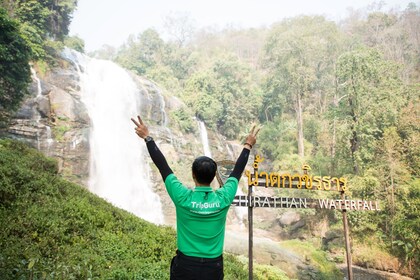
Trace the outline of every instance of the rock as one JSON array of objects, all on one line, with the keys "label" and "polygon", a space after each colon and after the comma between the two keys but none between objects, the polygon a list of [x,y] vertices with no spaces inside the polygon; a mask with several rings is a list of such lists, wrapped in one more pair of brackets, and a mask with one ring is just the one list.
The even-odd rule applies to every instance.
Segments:
[{"label": "rock", "polygon": [[51,86],[59,88],[64,91],[71,92],[80,92],[80,86],[79,82],[80,82],[79,74],[74,69],[70,68],[71,69],[54,68],[51,72],[46,75],[44,83],[41,83],[41,86],[46,84],[51,85],[44,88],[49,91],[52,90]]},{"label": "rock", "polygon": [[48,97],[46,96],[38,96],[35,98],[35,102],[37,105],[37,109],[42,119],[43,118],[49,118],[51,114],[50,102]]},{"label": "rock", "polygon": [[50,93],[50,97],[51,109],[54,116],[62,119],[67,120],[74,122],[79,122],[85,124],[89,124],[89,118],[85,107],[83,103],[77,98],[65,91],[59,88],[54,88]]},{"label": "rock", "polygon": [[[373,269],[368,269],[353,265],[352,267],[353,275],[354,280],[415,280],[412,278],[395,273],[382,271]],[[347,276],[347,266],[345,265],[340,265],[340,270],[345,274],[343,275]],[[349,279],[347,278],[345,277],[345,279]]]},{"label": "rock", "polygon": [[21,105],[19,109],[16,112],[14,116],[14,119],[33,119],[34,117],[35,111],[34,100],[31,98],[27,98],[29,99],[24,100]]},{"label": "rock", "polygon": [[281,227],[282,225],[282,227],[291,225],[299,221],[300,221],[301,217],[300,214],[295,211],[288,211],[284,213],[278,218],[278,222]]},{"label": "rock", "polygon": [[167,98],[166,107],[170,110],[177,110],[183,107],[186,107],[184,103],[178,98],[174,96],[171,96]]},{"label": "rock", "polygon": [[306,225],[306,222],[303,220],[298,220],[297,222],[293,224],[290,228],[290,231],[294,232],[298,230]]},{"label": "rock", "polygon": [[322,239],[322,248],[324,248],[326,250],[332,251],[336,248],[342,248],[344,244],[343,245],[344,240],[343,242],[344,237],[343,236],[343,232],[339,230],[330,230],[326,232],[324,237]]}]

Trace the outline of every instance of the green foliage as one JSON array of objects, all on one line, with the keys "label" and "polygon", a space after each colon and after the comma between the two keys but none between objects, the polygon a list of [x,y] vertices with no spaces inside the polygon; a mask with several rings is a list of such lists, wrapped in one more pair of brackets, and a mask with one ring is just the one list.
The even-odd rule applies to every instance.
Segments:
[{"label": "green foliage", "polygon": [[81,53],[84,53],[84,49],[85,45],[83,39],[77,36],[66,36],[64,40],[64,45]]},{"label": "green foliage", "polygon": [[341,95],[346,97],[340,105],[337,115],[341,121],[347,124],[347,128],[351,133],[348,137],[343,139],[345,145],[350,149],[353,168],[355,173],[360,173],[366,165],[371,163],[374,159],[374,142],[383,136],[384,129],[397,121],[398,117],[398,113],[404,103],[404,96],[396,93],[401,92],[401,81],[397,75],[397,68],[395,64],[389,61],[384,60],[377,50],[364,48],[359,50],[349,52],[341,55],[337,67],[337,77],[340,85],[338,89]]},{"label": "green foliage", "polygon": [[275,267],[267,265],[259,265],[255,267],[255,269],[254,274],[255,278],[260,280],[264,279],[269,280],[289,280],[289,277],[281,270]]},{"label": "green foliage", "polygon": [[8,14],[17,20],[20,24],[20,31],[27,44],[30,46],[32,52],[31,54],[33,59],[45,59],[51,63],[55,63],[55,58],[60,47],[51,41],[63,41],[65,37],[68,33],[71,20],[71,15],[76,8],[77,0],[44,0],[40,1],[34,0],[20,0],[11,2],[4,0],[3,4],[8,10]]},{"label": "green foliage", "polygon": [[[224,254],[224,271],[225,275],[224,279],[228,280],[247,279],[248,277],[248,268],[246,264],[248,260],[242,256],[238,258],[233,255],[229,254]],[[288,280],[290,279],[285,272],[278,268],[273,266],[267,265],[262,265],[254,262],[253,267],[253,275],[254,279],[261,280]]]},{"label": "green foliage", "polygon": [[225,254],[224,257],[224,271],[225,277],[223,277],[227,280],[244,279],[248,278],[248,274],[247,269],[244,264],[240,261],[233,255],[229,254]]},{"label": "green foliage", "polygon": [[359,245],[354,246],[352,249],[352,260],[354,264],[360,266],[365,267],[378,268],[383,267],[385,263],[389,269],[397,269],[396,265],[397,261],[396,258],[382,248],[380,243],[368,237],[365,237],[365,241]]},{"label": "green foliage", "polygon": [[139,34],[138,38],[134,38],[134,36],[130,36],[126,43],[117,55],[118,56],[114,60],[126,68],[135,71],[137,74],[144,75],[151,70],[157,65],[161,58],[164,47],[164,43],[155,29],[148,29],[140,34]]},{"label": "green foliage", "polygon": [[311,279],[327,280],[329,279],[333,280],[343,278],[342,274],[337,268],[334,264],[327,259],[326,253],[314,247],[311,243],[307,242],[303,242],[296,240],[291,240],[287,241],[281,242],[281,245],[295,252],[304,257],[308,260],[310,265],[316,268],[316,272],[308,271],[303,270],[299,272],[301,277],[307,273],[311,273]]},{"label": "green foliage", "polygon": [[41,33],[33,26],[26,22],[24,22],[20,24],[20,31],[22,35],[22,36],[30,48],[31,50],[31,58],[35,59],[39,59],[44,57],[46,56],[46,52],[43,46],[44,38],[43,38]]},{"label": "green foliage", "polygon": [[209,127],[216,128],[229,138],[234,138],[238,136],[241,131],[243,126],[251,121],[256,113],[260,103],[259,91],[252,81],[250,69],[231,55],[222,56],[213,62],[210,69],[193,74],[186,82],[185,91],[182,97],[194,110],[196,116],[205,121]]},{"label": "green foliage", "polygon": [[58,141],[62,141],[64,140],[64,136],[66,132],[70,130],[70,127],[67,125],[60,125],[58,126],[54,126],[53,129],[54,138]]},{"label": "green foliage", "polygon": [[[3,279],[168,279],[170,262],[176,248],[176,234],[172,228],[153,225],[125,211],[115,207],[80,186],[67,182],[58,176],[57,163],[22,143],[8,140],[0,140],[0,221],[2,228],[0,235],[0,274]],[[226,269],[226,279],[244,279],[247,273],[235,257],[227,255],[225,261]]]},{"label": "green foliage", "polygon": [[408,184],[400,186],[397,190],[396,194],[399,199],[398,200],[396,215],[392,222],[394,225],[393,229],[395,234],[395,238],[394,245],[398,246],[396,248],[397,253],[413,269],[416,277],[420,277],[420,269],[418,265],[420,262],[420,179],[417,178],[409,182]]},{"label": "green foliage", "polygon": [[21,22],[25,22],[37,29],[37,31],[41,34],[43,38],[48,38],[46,37],[62,40],[69,30],[68,30],[71,20],[71,14],[74,10],[76,8],[77,0],[57,0],[59,1],[47,0],[40,1],[32,0],[18,0],[15,5],[13,12]]},{"label": "green foliage", "polygon": [[47,279],[61,278],[68,279],[92,278],[103,279],[168,279],[168,266],[175,249],[175,232],[167,227],[158,227],[141,220],[125,211],[118,209],[79,186],[64,181],[57,176],[57,164],[21,143],[1,140],[0,145],[0,174],[1,180],[0,193],[1,199],[0,218],[3,229],[0,235],[1,260],[0,273],[4,279],[29,278],[33,276],[39,278],[46,274]]},{"label": "green foliage", "polygon": [[29,61],[31,52],[22,35],[19,30],[19,26],[17,22],[9,18],[6,12],[3,8],[0,8],[0,70],[1,74],[0,79],[0,120],[5,113],[16,110],[27,91],[27,87],[30,81],[30,72]]},{"label": "green foliage", "polygon": [[176,110],[172,112],[171,113],[171,119],[176,122],[182,132],[189,133],[194,133],[196,129],[196,126],[193,121],[190,114],[188,109],[184,107],[181,108]]}]

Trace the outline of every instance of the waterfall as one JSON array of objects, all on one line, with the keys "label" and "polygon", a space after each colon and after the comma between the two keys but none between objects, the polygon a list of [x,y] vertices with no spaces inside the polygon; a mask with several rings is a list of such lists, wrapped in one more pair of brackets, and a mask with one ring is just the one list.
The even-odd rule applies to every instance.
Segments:
[{"label": "waterfall", "polygon": [[37,75],[35,70],[31,67],[30,69],[32,76],[32,78],[36,81],[37,87],[37,94],[36,98],[42,97],[42,91],[41,82]]},{"label": "waterfall", "polygon": [[[32,106],[32,111],[34,115],[35,124],[37,129],[36,132],[37,149],[39,150],[41,149],[40,138],[40,133],[39,129],[41,125],[40,124],[41,115],[40,114],[38,111],[36,106]],[[37,77],[36,72],[32,67],[30,67],[31,75],[33,80],[35,80],[37,87],[37,94],[35,98],[33,99],[37,102],[39,98],[42,98],[42,90],[41,86],[40,79]]]},{"label": "waterfall", "polygon": [[203,121],[199,119],[197,119],[197,120],[199,124],[199,128],[202,145],[203,145],[204,155],[208,157],[212,158],[212,154],[211,153],[209,144],[207,131],[206,127]]},{"label": "waterfall", "polygon": [[34,119],[36,124],[37,130],[36,134],[37,136],[37,146],[38,150],[41,150],[41,136],[40,129],[45,128],[46,141],[47,145],[47,151],[49,151],[50,147],[53,142],[52,136],[51,129],[48,125],[45,125],[41,123],[41,115],[39,111],[39,103],[45,98],[42,96],[42,92],[41,81],[37,75],[35,69],[31,67],[30,68],[32,79],[36,82],[37,90],[37,94],[34,100],[37,105],[32,107],[32,110],[34,114]]},{"label": "waterfall", "polygon": [[146,156],[147,150],[144,142],[134,132],[134,125],[129,119],[137,115],[140,102],[139,91],[131,77],[124,69],[109,61],[88,58],[74,51],[66,49],[64,55],[75,63],[79,70],[85,70],[81,76],[82,100],[86,107],[91,121],[90,142],[90,168],[89,189],[93,192],[117,206],[151,222],[158,224],[163,224],[163,216],[161,203],[158,195],[153,192],[150,176],[150,170]]},{"label": "waterfall", "polygon": [[[243,222],[246,218],[247,216],[247,209],[244,207],[233,207],[236,217],[241,228],[245,228],[243,227],[245,226]],[[244,193],[242,190],[241,185],[247,186],[247,180],[243,176],[239,182],[238,187],[236,194],[237,195],[244,195]],[[236,160],[231,145],[231,143],[226,143],[226,148],[230,159],[234,161]]]}]

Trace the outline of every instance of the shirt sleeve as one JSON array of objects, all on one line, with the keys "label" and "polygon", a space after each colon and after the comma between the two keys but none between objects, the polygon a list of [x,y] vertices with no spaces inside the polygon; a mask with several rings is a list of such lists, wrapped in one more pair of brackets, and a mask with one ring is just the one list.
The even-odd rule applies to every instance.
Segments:
[{"label": "shirt sleeve", "polygon": [[234,168],[229,177],[233,177],[237,179],[237,181],[239,181],[241,176],[248,161],[250,150],[243,148],[243,149],[240,155],[237,160]]},{"label": "shirt sleeve", "polygon": [[158,169],[164,181],[166,181],[165,180],[169,174],[173,173],[166,160],[166,159],[156,144],[154,140],[147,142],[147,148],[152,160]]},{"label": "shirt sleeve", "polygon": [[219,195],[226,206],[230,206],[233,201],[236,194],[239,182],[238,181],[235,177],[229,177],[223,187],[216,190],[216,193]]},{"label": "shirt sleeve", "polygon": [[191,190],[184,186],[172,172],[171,174],[170,174],[166,177],[165,184],[166,189],[168,193],[175,205],[177,205],[181,202],[183,201],[183,200]]}]

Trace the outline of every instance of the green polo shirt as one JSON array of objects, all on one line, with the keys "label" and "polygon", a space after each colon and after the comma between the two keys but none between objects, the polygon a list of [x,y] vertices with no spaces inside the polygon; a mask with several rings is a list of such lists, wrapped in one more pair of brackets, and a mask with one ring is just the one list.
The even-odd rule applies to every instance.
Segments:
[{"label": "green polo shirt", "polygon": [[230,177],[223,186],[215,191],[210,187],[206,186],[200,187],[196,187],[193,190],[186,187],[178,180],[176,176],[172,172],[165,180],[165,186],[176,208],[177,228],[177,245],[179,250],[186,255],[198,257],[213,258],[220,256],[223,252],[226,219],[227,213],[236,193],[238,185],[238,181],[235,177]]}]

